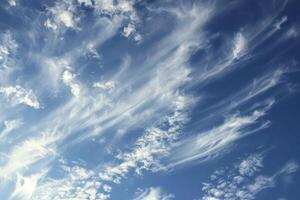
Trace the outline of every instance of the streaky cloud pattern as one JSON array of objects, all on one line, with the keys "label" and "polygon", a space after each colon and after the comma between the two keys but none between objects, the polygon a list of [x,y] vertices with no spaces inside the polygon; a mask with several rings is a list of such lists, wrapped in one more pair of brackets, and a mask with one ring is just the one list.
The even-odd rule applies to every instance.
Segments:
[{"label": "streaky cloud pattern", "polygon": [[299,116],[300,110],[299,78],[300,16],[298,12],[300,5],[296,0],[271,0],[267,1],[249,0],[212,1],[198,0],[159,1],[155,0],[2,0],[0,6],[0,200],[7,200],[165,200],[248,200],[257,199],[298,200],[300,196],[297,186],[300,182]]}]

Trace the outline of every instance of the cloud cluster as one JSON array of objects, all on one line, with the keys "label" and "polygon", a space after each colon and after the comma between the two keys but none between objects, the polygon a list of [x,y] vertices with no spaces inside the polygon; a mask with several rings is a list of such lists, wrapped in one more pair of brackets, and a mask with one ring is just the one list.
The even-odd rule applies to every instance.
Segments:
[{"label": "cloud cluster", "polygon": [[210,182],[203,183],[202,190],[204,194],[201,198],[203,200],[231,200],[240,199],[249,200],[256,199],[256,195],[265,189],[270,188],[274,188],[278,179],[279,178],[286,175],[291,174],[296,172],[298,168],[298,164],[292,161],[288,163],[279,170],[272,175],[264,175],[260,173],[260,172],[263,167],[263,159],[262,155],[258,154],[253,154],[244,159],[239,163],[228,170],[224,169],[218,170],[213,173],[210,178]]},{"label": "cloud cluster", "polygon": [[21,86],[19,85],[15,85],[17,86],[0,87],[0,94],[2,94],[8,101],[14,105],[19,104],[23,104],[35,108],[33,109],[37,109],[41,108],[41,106],[37,98],[31,89],[27,90]]}]

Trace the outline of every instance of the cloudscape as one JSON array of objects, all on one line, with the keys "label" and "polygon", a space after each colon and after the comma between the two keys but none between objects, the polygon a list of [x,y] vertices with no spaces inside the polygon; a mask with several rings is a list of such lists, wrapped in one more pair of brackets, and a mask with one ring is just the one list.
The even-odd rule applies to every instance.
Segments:
[{"label": "cloudscape", "polygon": [[295,0],[70,0],[0,0],[0,200],[255,200],[300,200],[300,168],[300,123],[300,2]]}]

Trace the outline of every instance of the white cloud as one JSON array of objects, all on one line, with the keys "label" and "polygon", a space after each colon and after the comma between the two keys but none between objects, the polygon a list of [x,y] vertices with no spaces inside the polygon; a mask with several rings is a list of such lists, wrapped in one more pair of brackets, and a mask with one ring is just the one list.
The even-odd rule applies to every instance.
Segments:
[{"label": "white cloud", "polygon": [[[130,170],[134,170],[137,174],[141,174],[143,170],[157,170],[160,166],[158,158],[165,156],[169,154],[170,146],[177,138],[180,133],[181,126],[185,123],[187,119],[183,110],[188,107],[188,103],[186,102],[184,103],[176,103],[177,107],[175,109],[174,114],[166,118],[164,122],[161,123],[167,123],[169,127],[166,129],[162,129],[157,127],[153,127],[146,129],[145,134],[138,138],[134,146],[130,152],[124,152],[117,156],[120,161],[120,163],[113,166],[107,166],[104,171],[99,173],[100,178],[104,181],[112,182],[116,183],[120,183],[122,179],[126,177]],[[178,97],[177,101],[185,101],[180,97]],[[185,104],[184,106],[181,104]]]},{"label": "white cloud", "polygon": [[138,33],[137,32],[136,27],[135,25],[131,23],[132,24],[129,24],[123,28],[123,33],[122,31],[123,36],[127,37],[128,38],[133,38],[135,41],[140,42],[142,40],[142,36]]},{"label": "white cloud", "polygon": [[150,187],[150,188],[138,191],[136,197],[135,196],[134,200],[170,200],[174,198],[174,196],[170,194],[165,194],[160,188],[156,187]]},{"label": "white cloud", "polygon": [[236,59],[242,56],[245,52],[247,46],[247,42],[245,38],[242,33],[238,33],[235,37],[234,42],[233,52],[231,53],[233,53],[233,57]]},{"label": "white cloud", "polygon": [[129,14],[132,19],[136,17],[135,15],[136,15],[135,11],[133,7],[134,2],[133,1],[123,0],[114,2],[113,0],[95,0],[94,3],[94,8],[98,10],[99,12],[111,15],[115,15],[119,13],[124,14],[126,13]]},{"label": "white cloud", "polygon": [[106,185],[102,186],[105,187],[101,189],[102,183],[96,179],[96,173],[92,170],[87,169],[81,166],[70,166],[66,163],[61,166],[64,172],[64,176],[59,179],[52,179],[44,180],[36,190],[32,199],[34,200],[63,199],[83,199],[96,200],[100,199],[104,200],[109,198],[111,195],[100,192],[101,190],[110,192],[110,187]]},{"label": "white cloud", "polygon": [[47,28],[50,28],[54,30],[57,30],[58,26],[53,22],[49,19],[47,19],[44,24]]},{"label": "white cloud", "polygon": [[49,12],[49,16],[44,23],[44,25],[48,28],[50,28],[57,33],[63,32],[66,28],[77,29],[79,29],[78,28],[77,24],[80,19],[80,17],[77,12],[77,16],[76,14],[76,5],[71,1],[59,1],[61,2],[56,2],[54,6],[52,7],[47,8]]},{"label": "white cloud", "polygon": [[103,189],[105,192],[110,193],[112,189],[112,187],[106,184],[104,186],[103,184]]},{"label": "white cloud", "polygon": [[75,74],[74,74],[71,72],[67,70],[65,72],[64,70],[62,77],[63,81],[66,85],[70,87],[71,91],[71,92],[75,97],[79,97],[81,92],[81,88],[79,84],[75,82]]},{"label": "white cloud", "polygon": [[42,172],[38,174],[34,174],[27,177],[22,176],[19,174],[17,175],[17,179],[15,189],[12,194],[10,198],[11,199],[16,199],[29,200],[31,199],[40,180],[45,174],[45,172]]},{"label": "white cloud", "polygon": [[[262,155],[258,154],[254,154],[244,159],[232,169],[225,168],[224,170],[218,170],[214,172],[210,179],[210,182],[203,183],[202,192],[204,193],[201,198],[203,200],[236,200],[240,199],[247,200],[251,200],[256,199],[256,195],[262,191],[267,188],[273,188],[276,186],[276,182],[278,178],[287,174],[295,173],[298,168],[298,164],[293,162],[289,162],[282,168],[270,176],[260,174],[260,169],[264,167],[262,163]],[[291,168],[285,166],[292,166],[292,170],[288,170]]]},{"label": "white cloud", "polygon": [[128,37],[132,34],[136,32],[136,30],[134,26],[135,25],[130,24],[129,25],[123,28],[123,35],[126,37]]},{"label": "white cloud", "polygon": [[18,45],[15,40],[14,40],[11,32],[6,32],[0,36],[0,69],[3,68],[11,68],[11,57],[13,53],[15,53],[18,47]]},{"label": "white cloud", "polygon": [[58,13],[58,17],[63,24],[67,27],[69,28],[73,28],[75,27],[75,23],[73,19],[72,13],[68,11],[60,11],[62,12]]},{"label": "white cloud", "polygon": [[244,176],[251,176],[255,173],[260,170],[261,167],[263,167],[262,162],[262,157],[257,155],[253,155],[249,157],[241,162],[239,166],[239,173]]},{"label": "white cloud", "polygon": [[0,94],[2,94],[13,104],[22,104],[38,109],[40,108],[40,104],[37,98],[31,89],[29,90],[24,89],[24,88],[19,85],[15,85],[17,86],[0,87]]},{"label": "white cloud", "polygon": [[116,84],[114,81],[109,81],[105,82],[97,82],[93,84],[93,87],[99,88],[103,90],[113,90],[115,88]]},{"label": "white cloud", "polygon": [[[251,115],[245,116],[241,116],[237,115],[229,116],[224,122],[224,123],[210,130],[202,132],[195,136],[182,140],[176,144],[173,150],[172,156],[168,160],[167,168],[172,168],[178,166],[189,164],[196,162],[201,162],[211,158],[220,154],[227,148],[235,141],[249,134],[259,130],[267,127],[269,123],[263,123],[257,126],[252,126],[258,123],[260,118],[264,116],[266,111],[270,105],[267,105],[265,109],[261,110],[257,110],[253,111]],[[249,129],[250,125],[253,128]]]},{"label": "white cloud", "polygon": [[17,4],[16,0],[8,0],[9,5],[12,6],[16,6]]},{"label": "white cloud", "polygon": [[36,164],[40,164],[40,166],[44,166],[54,158],[56,154],[55,148],[55,143],[58,139],[52,133],[46,134],[48,133],[42,133],[41,135],[23,140],[22,142],[16,143],[11,147],[6,156],[6,157],[0,165],[0,176],[7,179],[11,179],[13,177],[17,174],[21,174],[25,171],[29,171],[33,170]]},{"label": "white cloud", "polygon": [[274,24],[274,28],[278,30],[280,30],[282,25],[288,20],[288,17],[287,16],[283,16],[281,19]]},{"label": "white cloud", "polygon": [[138,16],[134,7],[134,1],[124,0],[117,1],[109,0],[95,0],[93,5],[92,1],[88,0],[79,0],[80,5],[82,3],[87,6],[91,7],[95,9],[96,13],[109,15],[109,16],[113,17],[117,16],[122,17],[124,21],[129,21],[129,23],[125,26],[124,26],[121,34],[127,37],[131,36],[135,41],[140,42],[142,38],[142,37],[138,32],[136,29],[136,25],[139,20]]}]

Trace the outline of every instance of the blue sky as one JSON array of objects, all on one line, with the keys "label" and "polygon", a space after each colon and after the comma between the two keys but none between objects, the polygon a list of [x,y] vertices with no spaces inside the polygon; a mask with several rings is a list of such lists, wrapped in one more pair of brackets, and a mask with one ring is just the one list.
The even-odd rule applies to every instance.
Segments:
[{"label": "blue sky", "polygon": [[1,0],[0,5],[0,200],[214,200],[250,200],[254,199],[295,200],[300,199],[299,146],[300,79],[299,67],[300,45],[299,2],[295,0],[231,0],[227,1],[185,0],[56,0]]}]

